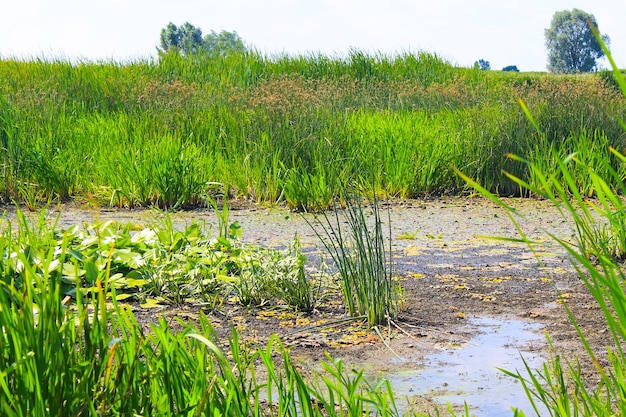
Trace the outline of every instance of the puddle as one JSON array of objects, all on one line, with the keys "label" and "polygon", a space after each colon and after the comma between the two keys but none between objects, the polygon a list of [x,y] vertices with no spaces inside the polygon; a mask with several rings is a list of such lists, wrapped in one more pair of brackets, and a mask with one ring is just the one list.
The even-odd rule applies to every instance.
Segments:
[{"label": "puddle", "polygon": [[[472,413],[479,417],[504,416],[512,416],[511,406],[519,408],[528,416],[536,415],[527,398],[520,383],[496,369],[503,368],[511,371],[520,370],[524,376],[524,365],[520,353],[532,369],[539,368],[545,362],[543,358],[529,351],[532,346],[538,347],[545,345],[545,339],[539,330],[542,326],[521,321],[492,318],[476,318],[470,320],[470,324],[480,329],[481,333],[464,345],[426,356],[422,369],[400,372],[384,375],[391,383],[397,396],[399,405],[403,404],[402,398],[418,395],[428,397],[439,403],[460,406],[467,403]],[[544,415],[545,410],[539,409],[540,413]]]}]

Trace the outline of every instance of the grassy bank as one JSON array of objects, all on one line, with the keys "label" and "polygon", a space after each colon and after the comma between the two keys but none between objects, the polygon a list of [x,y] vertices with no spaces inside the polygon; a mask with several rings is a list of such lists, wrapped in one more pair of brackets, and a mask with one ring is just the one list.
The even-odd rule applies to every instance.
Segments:
[{"label": "grassy bank", "polygon": [[[56,198],[81,198],[121,206],[154,205],[167,208],[204,204],[206,194],[225,187],[233,195],[265,202],[285,202],[294,209],[310,210],[327,208],[348,183],[358,186],[374,183],[377,193],[405,198],[427,195],[463,193],[467,186],[450,170],[453,165],[491,190],[506,194],[519,192],[519,188],[500,173],[502,169],[530,181],[534,180],[526,165],[507,159],[508,152],[551,163],[557,157],[574,151],[587,152],[596,163],[617,168],[617,162],[606,152],[607,144],[623,150],[625,137],[614,115],[624,115],[624,102],[608,75],[564,76],[486,71],[455,67],[432,54],[369,55],[353,50],[344,58],[317,55],[271,58],[252,53],[219,58],[165,56],[158,62],[100,63],[71,63],[60,61],[0,61],[0,138],[2,142],[0,191],[5,200],[16,199],[33,206]],[[534,129],[518,105],[519,97],[531,108],[542,134]]]}]

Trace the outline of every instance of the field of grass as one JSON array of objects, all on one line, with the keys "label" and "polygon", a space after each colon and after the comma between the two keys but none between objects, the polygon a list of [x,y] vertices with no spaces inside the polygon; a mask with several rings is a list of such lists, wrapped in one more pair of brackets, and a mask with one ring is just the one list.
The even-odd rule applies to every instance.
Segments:
[{"label": "field of grass", "polygon": [[[433,54],[369,55],[353,50],[344,58],[313,55],[294,57],[265,57],[253,52],[221,58],[165,56],[157,62],[99,63],[71,63],[51,60],[0,60],[0,128],[1,154],[0,193],[6,201],[17,200],[34,207],[55,199],[79,198],[103,205],[175,208],[204,204],[216,189],[240,197],[268,203],[283,202],[297,211],[327,209],[347,186],[370,191],[373,182],[376,194],[403,198],[466,192],[467,186],[451,169],[456,167],[491,190],[504,194],[520,193],[519,187],[500,173],[504,169],[531,182],[535,179],[527,166],[506,157],[510,153],[551,164],[560,156],[578,150],[593,166],[618,169],[618,162],[606,150],[608,145],[624,150],[626,139],[614,115],[625,116],[624,100],[609,75],[564,76],[486,71],[455,67]],[[518,99],[525,100],[543,134],[539,134],[519,106]],[[586,192],[591,184],[580,184]]]}]

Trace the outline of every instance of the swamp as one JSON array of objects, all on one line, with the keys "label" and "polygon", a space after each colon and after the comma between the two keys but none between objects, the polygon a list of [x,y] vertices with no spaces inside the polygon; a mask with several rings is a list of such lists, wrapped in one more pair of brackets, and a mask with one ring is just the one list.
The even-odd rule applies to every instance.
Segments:
[{"label": "swamp", "polygon": [[2,226],[0,234],[0,411],[4,415],[244,416],[614,415],[626,412],[623,349],[626,296],[623,289],[623,261],[626,256],[625,157],[626,84],[618,71],[579,75],[497,72],[455,67],[433,54],[373,56],[353,51],[344,59],[315,56],[266,58],[250,51],[217,58],[162,55],[157,62],[72,64],[60,61],[0,61],[0,111]]}]

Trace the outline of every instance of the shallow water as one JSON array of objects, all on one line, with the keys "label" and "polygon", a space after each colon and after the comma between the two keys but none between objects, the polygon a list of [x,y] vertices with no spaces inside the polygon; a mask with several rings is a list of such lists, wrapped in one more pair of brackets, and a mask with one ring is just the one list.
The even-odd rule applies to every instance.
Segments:
[{"label": "shallow water", "polygon": [[[475,318],[470,320],[470,324],[479,328],[481,333],[466,344],[444,350],[426,357],[422,369],[398,372],[384,375],[391,383],[398,398],[418,396],[427,396],[442,404],[450,403],[455,406],[461,406],[466,402],[475,416],[512,416],[511,406],[519,408],[528,416],[536,415],[520,384],[513,378],[506,376],[496,368],[501,368],[511,371],[520,370],[525,377],[524,364],[521,355],[532,369],[541,367],[544,359],[530,351],[546,344],[538,325],[516,320],[493,318]],[[399,405],[403,404],[402,400],[398,400]]]}]

